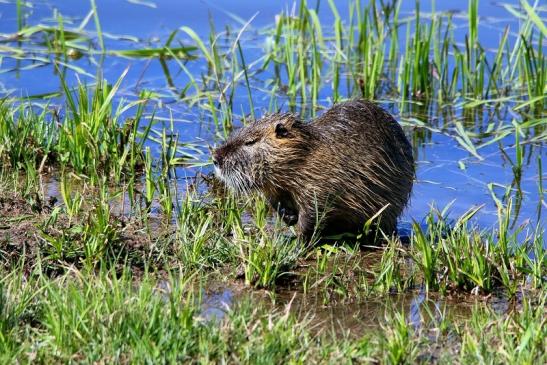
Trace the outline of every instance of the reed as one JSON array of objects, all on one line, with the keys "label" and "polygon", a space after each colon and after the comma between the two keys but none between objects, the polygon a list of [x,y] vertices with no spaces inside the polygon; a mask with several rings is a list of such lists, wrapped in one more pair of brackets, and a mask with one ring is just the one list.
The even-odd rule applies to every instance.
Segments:
[{"label": "reed", "polygon": [[98,38],[100,48],[103,53],[105,51],[105,47],[102,30],[101,25],[99,18],[98,10],[96,5],[96,1],[94,0],[90,0],[90,2],[93,14],[93,17]]}]

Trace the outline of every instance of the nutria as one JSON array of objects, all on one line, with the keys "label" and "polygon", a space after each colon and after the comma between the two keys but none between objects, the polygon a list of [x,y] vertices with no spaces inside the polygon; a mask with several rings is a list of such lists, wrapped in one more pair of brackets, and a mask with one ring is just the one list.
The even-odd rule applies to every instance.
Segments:
[{"label": "nutria", "polygon": [[357,233],[363,229],[365,222],[381,211],[375,220],[377,228],[389,236],[395,231],[397,218],[409,200],[414,176],[414,164],[411,146],[401,128],[391,115],[371,102],[362,100],[353,100],[334,105],[321,116],[308,123],[302,121],[294,114],[272,114],[255,121],[241,129],[212,153],[216,175],[231,189],[239,193],[261,192],[289,225],[297,224],[299,235],[308,240],[316,233],[326,236],[348,232]]}]

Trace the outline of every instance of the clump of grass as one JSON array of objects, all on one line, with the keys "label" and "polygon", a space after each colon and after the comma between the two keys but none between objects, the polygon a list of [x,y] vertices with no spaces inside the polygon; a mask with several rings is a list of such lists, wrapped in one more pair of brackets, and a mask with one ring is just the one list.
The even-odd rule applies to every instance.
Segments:
[{"label": "clump of grass", "polygon": [[323,304],[327,304],[346,299],[353,300],[359,300],[370,295],[372,288],[370,284],[370,275],[363,266],[363,257],[360,253],[358,248],[345,245],[336,246],[328,244],[323,244],[308,254],[306,259],[315,254],[315,262],[312,261],[309,267],[303,275],[302,283],[303,293],[313,295],[319,295]]},{"label": "clump of grass", "polygon": [[379,267],[375,272],[375,276],[373,286],[374,290],[385,293],[392,291],[403,291],[409,287],[409,279],[405,277],[403,269],[405,262],[404,252],[399,240],[389,240],[385,248],[380,261]]},{"label": "clump of grass", "polygon": [[[114,178],[115,182],[120,182],[124,176],[134,176],[140,169],[144,162],[143,146],[148,136],[152,121],[140,132],[139,128],[144,109],[143,100],[126,104],[120,103],[116,113],[112,112],[113,99],[123,79],[123,75],[113,87],[101,82],[96,85],[93,94],[89,94],[89,89],[83,85],[79,85],[76,100],[64,82],[68,111],[62,121],[58,111],[45,109],[40,113],[36,113],[31,106],[22,104],[16,107],[8,107],[5,100],[0,103],[0,140],[4,142],[0,148],[0,161],[8,168],[25,170],[28,164],[39,167],[40,172],[47,166],[66,166],[76,173],[97,179],[99,173]],[[137,105],[136,116],[121,123],[120,119],[125,111]]]},{"label": "clump of grass", "polygon": [[282,230],[281,222],[277,219],[272,231],[267,229],[267,215],[268,209],[264,199],[257,198],[250,201],[254,221],[254,225],[250,228],[251,232],[246,232],[243,226],[235,227],[234,234],[234,242],[239,250],[239,259],[243,267],[245,282],[249,285],[266,288],[273,287],[278,279],[284,275],[291,269],[306,250],[304,244],[295,237],[292,237]]},{"label": "clump of grass", "polygon": [[497,314],[491,309],[475,308],[468,324],[457,330],[462,339],[460,354],[460,360],[464,363],[474,363],[478,361],[486,363],[518,363],[527,364],[540,363],[546,361],[545,348],[545,341],[547,334],[545,312],[545,296],[543,296],[538,303],[533,303],[524,296],[521,309],[505,314]]},{"label": "clump of grass", "polygon": [[83,201],[83,197],[79,191],[73,191],[73,187],[66,173],[62,172],[60,182],[60,190],[66,212],[69,218],[69,220],[78,215],[82,206]]},{"label": "clump of grass", "polygon": [[76,219],[74,215],[80,211],[82,202],[80,194],[76,193],[74,197],[69,198],[71,192],[65,191],[66,199],[73,201],[64,208],[69,218],[67,225],[60,221],[61,217],[59,208],[54,209],[50,218],[43,223],[39,235],[47,245],[45,249],[46,259],[51,262],[71,262],[91,268],[103,261],[108,250],[119,244],[121,222],[112,215],[110,203],[111,198],[104,180],[101,185],[97,196],[83,214]]},{"label": "clump of grass", "polygon": [[39,307],[36,298],[41,293],[43,288],[34,281],[30,282],[26,282],[24,276],[17,271],[4,275],[0,281],[0,334],[0,361],[7,363],[15,361],[22,348],[21,330],[25,325],[30,324],[32,320],[39,312]]},{"label": "clump of grass", "polygon": [[218,217],[224,215],[229,210],[239,213],[238,209],[234,207],[235,202],[232,198],[222,202],[216,201],[217,204],[222,204],[223,210],[219,210],[217,206],[203,202],[203,198],[189,189],[178,204],[176,220],[177,228],[175,234],[175,251],[183,267],[187,269],[210,269],[232,261],[235,254],[235,248],[226,236],[230,230],[231,224]]},{"label": "clump of grass", "polygon": [[418,347],[416,341],[413,337],[413,331],[410,324],[407,323],[404,313],[396,312],[395,313],[388,311],[386,314],[386,323],[390,324],[382,327],[385,332],[385,337],[382,338],[381,344],[384,360],[386,363],[395,364],[412,363],[415,361]]},{"label": "clump of grass", "polygon": [[0,103],[0,161],[4,169],[12,169],[17,170],[25,168],[27,163],[31,163],[34,166],[40,166],[44,160],[53,160],[52,148],[57,141],[57,132],[53,124],[43,122],[46,118],[46,112],[45,110],[40,113],[36,113],[24,105],[13,107],[9,103],[8,99],[2,99]]},{"label": "clump of grass", "polygon": [[[119,179],[125,171],[133,172],[144,163],[143,146],[151,127],[153,121],[145,128],[141,138],[137,140],[139,124],[144,110],[142,101],[134,102],[124,106],[121,102],[114,116],[112,109],[113,98],[120,86],[127,69],[112,87],[102,82],[97,84],[92,95],[88,95],[88,89],[81,85],[78,88],[77,99],[75,99],[63,79],[68,109],[70,113],[61,123],[56,151],[60,157],[60,162],[74,168],[76,172],[89,174],[93,171],[103,171],[106,176],[113,176]],[[123,111],[137,104],[137,111],[135,117],[126,121],[122,124],[119,120]]]},{"label": "clump of grass", "polygon": [[[262,69],[266,69],[272,64],[274,77],[266,82],[274,86],[273,91],[281,91],[288,96],[291,107],[296,107],[297,103],[305,108],[310,98],[312,106],[311,113],[314,115],[323,81],[324,67],[325,39],[323,35],[323,29],[316,11],[307,7],[307,2],[303,1],[299,3],[298,14],[285,11],[276,18],[276,26],[272,33],[272,42],[268,49]],[[337,90],[340,78],[340,72],[335,72],[333,82],[333,90]],[[342,31],[342,25],[339,16],[336,21],[338,31]],[[334,69],[338,70],[340,66],[339,62],[332,62]],[[342,41],[342,33],[336,33],[337,40]],[[342,51],[338,48],[337,54]]]},{"label": "clump of grass", "polygon": [[[543,257],[540,241],[543,234],[537,231],[535,237],[527,238],[525,242],[519,242],[517,232],[507,236],[509,230],[508,221],[510,213],[499,211],[500,223],[499,230],[488,234],[468,225],[469,220],[479,210],[475,208],[470,210],[459,218],[453,226],[448,225],[443,217],[445,212],[432,210],[427,219],[428,229],[426,233],[418,224],[414,224],[414,233],[409,253],[418,267],[427,290],[448,289],[456,289],[471,292],[490,292],[500,287],[507,289],[509,295],[514,295],[519,285],[524,285],[526,276],[529,271],[537,272],[537,268],[532,267],[528,268],[520,264],[530,252],[539,250],[539,257]],[[537,264],[543,266],[545,262]]]}]

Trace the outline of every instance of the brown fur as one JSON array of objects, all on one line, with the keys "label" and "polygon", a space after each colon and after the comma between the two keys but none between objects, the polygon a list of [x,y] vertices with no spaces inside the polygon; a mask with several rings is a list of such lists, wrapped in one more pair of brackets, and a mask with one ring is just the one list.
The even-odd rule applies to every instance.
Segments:
[{"label": "brown fur", "polygon": [[278,211],[288,225],[297,224],[298,232],[308,240],[316,230],[326,235],[361,231],[366,221],[387,205],[381,214],[377,225],[386,234],[392,234],[396,227],[396,220],[408,202],[414,177],[414,163],[411,147],[401,128],[391,115],[371,102],[360,100],[354,100],[335,105],[321,116],[306,124],[291,114],[275,114],[264,117],[243,128],[213,153],[216,173],[226,185],[237,192],[246,193],[259,190]]}]

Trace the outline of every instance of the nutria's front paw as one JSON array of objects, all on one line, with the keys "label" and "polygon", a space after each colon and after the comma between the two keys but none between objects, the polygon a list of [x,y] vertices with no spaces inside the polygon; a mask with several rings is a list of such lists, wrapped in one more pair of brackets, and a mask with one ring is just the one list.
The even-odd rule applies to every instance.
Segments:
[{"label": "nutria's front paw", "polygon": [[278,211],[278,213],[281,217],[284,222],[289,226],[295,225],[297,223],[298,219],[298,214],[292,210],[287,208],[281,207],[280,207]]}]

